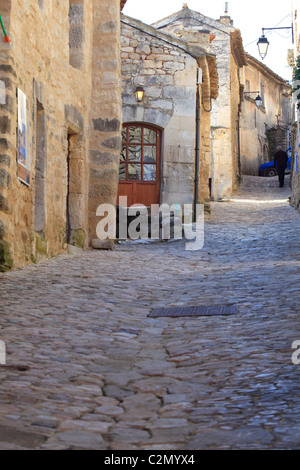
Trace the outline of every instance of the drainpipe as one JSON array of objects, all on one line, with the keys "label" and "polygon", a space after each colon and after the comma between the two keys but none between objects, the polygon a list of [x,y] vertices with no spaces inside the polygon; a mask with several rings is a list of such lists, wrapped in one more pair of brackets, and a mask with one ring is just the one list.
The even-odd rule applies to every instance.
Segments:
[{"label": "drainpipe", "polygon": [[200,157],[200,124],[201,114],[200,91],[200,86],[202,82],[202,69],[198,67],[197,72],[197,78],[196,89],[197,87],[196,96],[196,138],[195,161],[195,178],[194,211],[194,222],[197,222],[197,208],[199,192],[199,179]]},{"label": "drainpipe", "polygon": [[237,127],[238,149],[238,168],[239,176],[238,174],[239,183],[240,185],[242,181],[241,166],[241,146],[240,121],[241,112],[240,111],[240,104],[239,106],[237,123]]}]

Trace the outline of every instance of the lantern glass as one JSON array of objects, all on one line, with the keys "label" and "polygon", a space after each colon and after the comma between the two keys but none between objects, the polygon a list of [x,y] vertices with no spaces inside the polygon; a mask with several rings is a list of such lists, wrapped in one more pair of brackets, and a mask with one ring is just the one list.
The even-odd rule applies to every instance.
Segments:
[{"label": "lantern glass", "polygon": [[263,102],[262,98],[258,95],[255,100],[256,105],[259,110],[262,106],[263,104]]},{"label": "lantern glass", "polygon": [[261,56],[262,60],[266,57],[268,51],[269,43],[268,39],[264,36],[261,36],[257,44],[260,56]]},{"label": "lantern glass", "polygon": [[135,91],[136,98],[137,102],[142,102],[144,97],[144,89],[141,87],[137,87]]}]

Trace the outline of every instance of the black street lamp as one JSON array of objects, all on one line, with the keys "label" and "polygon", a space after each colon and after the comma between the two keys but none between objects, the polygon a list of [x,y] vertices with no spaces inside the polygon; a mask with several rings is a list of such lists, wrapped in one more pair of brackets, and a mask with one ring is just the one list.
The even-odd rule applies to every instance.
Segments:
[{"label": "black street lamp", "polygon": [[263,35],[259,38],[259,39],[257,44],[260,55],[263,61],[265,57],[266,57],[269,45],[269,42],[267,38]]},{"label": "black street lamp", "polygon": [[263,101],[259,94],[259,91],[255,91],[251,92],[244,92],[244,94],[255,94],[253,93],[257,94],[257,97],[255,99],[255,103],[258,109],[260,109],[262,107],[263,103]]},{"label": "black street lamp", "polygon": [[267,30],[274,30],[291,29],[292,31],[292,41],[294,44],[294,36],[293,25],[290,27],[282,27],[266,28],[262,28],[262,35],[259,39],[257,43],[258,49],[261,57],[263,61],[266,56],[268,51],[269,43],[268,39],[265,37],[265,33],[263,33]]}]

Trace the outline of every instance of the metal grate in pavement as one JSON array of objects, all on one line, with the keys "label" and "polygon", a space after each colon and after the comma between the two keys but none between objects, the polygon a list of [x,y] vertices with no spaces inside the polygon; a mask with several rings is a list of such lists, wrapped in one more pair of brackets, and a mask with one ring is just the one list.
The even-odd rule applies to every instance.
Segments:
[{"label": "metal grate in pavement", "polygon": [[223,306],[208,306],[186,307],[160,308],[154,309],[149,316],[153,318],[166,317],[174,318],[185,317],[215,316],[227,316],[234,315],[238,313],[238,307],[235,305],[227,305]]}]

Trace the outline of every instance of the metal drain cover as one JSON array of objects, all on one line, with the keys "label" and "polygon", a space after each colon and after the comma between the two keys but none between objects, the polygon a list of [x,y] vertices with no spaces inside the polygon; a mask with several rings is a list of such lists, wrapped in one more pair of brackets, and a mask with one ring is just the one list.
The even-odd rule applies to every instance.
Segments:
[{"label": "metal drain cover", "polygon": [[183,317],[189,317],[212,316],[225,316],[234,315],[238,313],[238,307],[234,305],[227,305],[225,306],[209,306],[187,307],[161,308],[154,309],[149,316],[153,318],[166,317],[174,318]]}]

